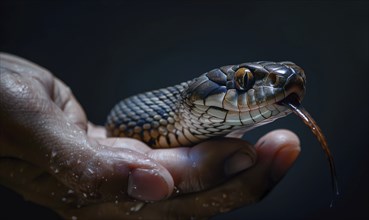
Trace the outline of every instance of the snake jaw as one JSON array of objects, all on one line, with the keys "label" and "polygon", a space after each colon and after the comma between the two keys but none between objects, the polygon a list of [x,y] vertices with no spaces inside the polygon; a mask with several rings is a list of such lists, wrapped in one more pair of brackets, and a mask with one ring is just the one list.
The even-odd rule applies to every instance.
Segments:
[{"label": "snake jaw", "polygon": [[[230,126],[249,127],[251,128],[268,123],[285,116],[291,113],[290,109],[281,103],[289,94],[296,94],[301,101],[305,92],[305,75],[302,69],[296,65],[290,62],[284,62],[278,63],[261,61],[263,62],[249,63],[223,67],[212,70],[202,75],[190,83],[188,89],[184,91],[187,106],[183,108],[191,109],[189,115],[196,115],[193,120],[197,120],[204,124],[209,123],[221,123]],[[254,75],[251,77],[255,79],[251,88],[245,90],[249,84],[246,86],[239,85],[243,80],[238,78],[241,76],[247,76],[244,73],[250,74],[250,72]]]}]

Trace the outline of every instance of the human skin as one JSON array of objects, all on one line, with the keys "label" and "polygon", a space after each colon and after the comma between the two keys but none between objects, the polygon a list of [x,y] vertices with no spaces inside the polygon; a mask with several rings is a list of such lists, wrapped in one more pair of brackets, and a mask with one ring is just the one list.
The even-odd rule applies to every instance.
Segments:
[{"label": "human skin", "polygon": [[82,108],[68,87],[47,70],[31,62],[10,54],[0,53],[0,183],[22,195],[25,199],[52,209],[63,217],[69,219],[100,219],[104,218],[147,219],[165,218],[170,219],[206,218],[257,202],[273,189],[296,159],[300,151],[299,139],[293,132],[286,130],[276,130],[264,135],[254,146],[236,135],[212,139],[192,146],[167,149],[152,149],[140,141],[128,138],[115,138],[107,137],[104,127],[94,125],[88,121]]}]

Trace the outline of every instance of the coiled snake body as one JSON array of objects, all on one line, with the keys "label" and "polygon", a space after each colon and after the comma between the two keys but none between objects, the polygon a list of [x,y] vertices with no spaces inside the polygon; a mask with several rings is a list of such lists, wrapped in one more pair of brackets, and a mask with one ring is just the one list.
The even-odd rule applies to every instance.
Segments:
[{"label": "coiled snake body", "polygon": [[153,148],[161,148],[183,146],[187,146],[215,136],[224,135],[238,129],[248,130],[260,125],[267,123],[291,113],[288,107],[279,103],[291,94],[296,94],[300,101],[305,93],[305,75],[303,70],[292,62],[268,62],[264,61],[225,66],[214,69],[190,81],[174,86],[144,93],[123,100],[114,107],[108,117],[106,126],[110,136],[131,137],[143,141]]}]

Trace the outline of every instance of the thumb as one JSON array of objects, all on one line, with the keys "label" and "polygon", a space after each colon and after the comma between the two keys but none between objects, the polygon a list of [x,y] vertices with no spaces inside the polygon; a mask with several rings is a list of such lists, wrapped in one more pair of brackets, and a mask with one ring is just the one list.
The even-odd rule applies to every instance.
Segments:
[{"label": "thumb", "polygon": [[259,160],[258,162],[258,166],[269,167],[270,171],[271,179],[274,183],[278,182],[286,173],[293,164],[297,158],[300,152],[300,142],[297,136],[292,132],[288,130],[279,129],[281,130],[276,130],[269,133],[264,136],[256,143],[255,147],[257,151]]}]

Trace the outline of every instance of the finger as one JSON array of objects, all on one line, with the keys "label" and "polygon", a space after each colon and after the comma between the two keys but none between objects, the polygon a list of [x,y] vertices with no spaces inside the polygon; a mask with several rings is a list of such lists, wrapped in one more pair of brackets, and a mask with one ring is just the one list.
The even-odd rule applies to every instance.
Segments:
[{"label": "finger", "polygon": [[83,184],[89,185],[91,190],[91,184],[95,184],[97,196],[102,196],[110,201],[125,199],[127,194],[136,199],[147,201],[153,201],[165,199],[172,193],[174,185],[173,180],[169,172],[165,168],[155,161],[143,154],[129,149],[125,149],[105,146],[101,146],[97,151],[97,154],[93,157],[98,161],[93,164],[89,163],[87,170],[91,174],[82,173],[83,177],[81,177],[77,183],[79,188]]},{"label": "finger", "polygon": [[237,139],[225,138],[207,141],[191,148],[158,149],[154,150],[143,143],[134,139],[128,138],[108,138],[106,139],[98,139],[99,143],[104,145],[141,152],[162,165],[169,171],[173,178],[177,194],[182,193],[194,192],[202,190],[218,184],[237,173],[251,166],[256,160],[255,150],[245,141]]},{"label": "finger", "polygon": [[[154,210],[158,210],[155,214],[151,212],[151,216],[159,215],[162,207],[168,208],[170,218],[187,217],[205,217],[212,216],[219,213],[227,212],[236,208],[258,201],[271,190],[292,164],[300,152],[299,141],[296,135],[290,131],[282,130],[277,130],[267,134],[257,143],[256,148],[258,155],[257,163],[252,167],[241,173],[234,178],[224,183],[218,187],[202,192],[194,194],[188,194],[174,198],[169,202],[164,201],[152,204]],[[146,209],[142,209],[142,213],[136,213],[144,216]],[[281,162],[286,159],[288,162]]]},{"label": "finger", "polygon": [[[292,132],[288,130],[280,129],[271,132],[264,136],[256,143],[256,147],[258,154],[261,158],[258,163],[262,166],[270,168],[271,176],[272,180],[274,184],[278,182],[286,173],[290,167],[291,167],[301,151],[299,138]],[[274,156],[273,161],[265,159]]]},{"label": "finger", "polygon": [[[129,150],[125,151],[116,148],[107,150],[108,147],[103,147],[98,154],[91,158],[86,156],[85,158],[89,163],[85,163],[81,160],[78,168],[74,167],[66,171],[61,166],[53,166],[53,171],[52,175],[40,168],[22,160],[14,158],[2,158],[0,161],[1,166],[0,173],[0,181],[33,202],[51,207],[59,207],[62,205],[84,206],[91,203],[102,202],[127,200],[129,196],[139,200],[150,201],[154,201],[167,198],[173,192],[173,181],[171,176],[168,171],[159,164],[144,155]],[[74,162],[66,160],[64,161],[69,164]],[[59,158],[60,155],[53,155]],[[84,154],[80,156],[84,159]]]},{"label": "finger", "polygon": [[191,148],[182,148],[150,150],[147,155],[160,163],[168,169],[174,179],[174,183],[179,191],[176,193],[184,193],[200,191],[211,187],[252,166],[256,160],[255,150],[245,141],[239,139],[229,138],[221,138],[207,141],[199,144]]}]

